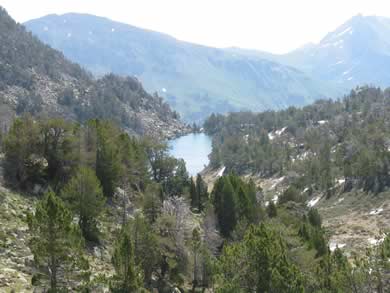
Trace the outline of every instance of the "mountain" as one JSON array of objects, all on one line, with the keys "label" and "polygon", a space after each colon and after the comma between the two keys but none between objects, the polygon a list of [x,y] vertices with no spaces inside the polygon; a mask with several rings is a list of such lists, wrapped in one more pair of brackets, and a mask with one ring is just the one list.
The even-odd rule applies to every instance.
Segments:
[{"label": "mountain", "polygon": [[105,18],[89,15],[72,13],[63,15],[50,15],[26,22],[25,26],[44,42],[63,52],[70,59],[81,64],[98,75],[110,72],[135,76],[140,79],[148,90],[158,92],[188,120],[199,120],[214,112],[220,113],[247,109],[256,110],[277,109],[292,105],[304,105],[314,100],[337,92],[324,83],[313,80],[297,69],[258,57],[233,53],[228,50],[212,48],[179,41],[167,35],[112,21]]},{"label": "mountain", "polygon": [[390,64],[390,19],[385,17],[356,15],[352,18],[340,26],[335,31],[329,33],[317,44],[309,44],[283,55],[277,55],[259,51],[255,51],[233,48],[229,49],[240,53],[268,59],[297,68],[310,76],[322,80],[341,85],[344,88],[349,88],[364,84],[372,84],[383,87],[390,87],[390,73],[388,69]]},{"label": "mountain", "polygon": [[7,119],[2,115],[3,124],[15,114],[20,115],[26,112],[36,115],[60,116],[68,119],[82,122],[88,119],[99,118],[112,120],[132,134],[144,134],[170,136],[186,131],[186,127],[180,121],[177,114],[159,97],[148,94],[136,78],[116,76],[112,74],[104,76],[97,80],[93,78],[91,73],[87,72],[78,65],[69,61],[59,52],[44,44],[12,19],[5,10],[0,8],[0,103],[2,111],[7,114]]},{"label": "mountain", "polygon": [[390,19],[382,17],[357,15],[339,27],[334,31],[326,35],[318,44],[307,49],[299,49],[285,56],[287,63],[296,67],[319,78],[345,84],[348,86],[353,86],[364,83],[373,84],[385,87],[390,86],[390,73],[388,69],[390,64]]}]

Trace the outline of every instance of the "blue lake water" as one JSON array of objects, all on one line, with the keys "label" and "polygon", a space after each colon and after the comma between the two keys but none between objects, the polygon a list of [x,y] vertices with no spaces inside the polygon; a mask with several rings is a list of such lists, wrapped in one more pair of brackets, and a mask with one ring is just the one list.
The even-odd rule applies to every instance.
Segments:
[{"label": "blue lake water", "polygon": [[208,155],[211,153],[212,146],[210,137],[202,133],[196,134],[191,134],[169,141],[170,154],[176,158],[182,158],[186,162],[186,166],[190,176],[194,176],[201,171],[208,165],[209,161]]}]

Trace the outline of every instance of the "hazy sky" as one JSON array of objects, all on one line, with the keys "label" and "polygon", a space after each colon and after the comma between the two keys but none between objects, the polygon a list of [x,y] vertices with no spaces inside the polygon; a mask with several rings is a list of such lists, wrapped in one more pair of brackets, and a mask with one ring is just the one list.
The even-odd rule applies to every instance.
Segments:
[{"label": "hazy sky", "polygon": [[52,13],[81,12],[104,16],[119,21],[145,28],[167,33],[179,39],[196,43],[219,47],[235,46],[263,50],[278,53],[286,52],[309,42],[318,42],[324,35],[356,14],[390,16],[390,0],[384,0],[249,0],[111,0],[107,1],[97,0],[0,0],[0,5],[6,8],[12,17],[21,22]]}]

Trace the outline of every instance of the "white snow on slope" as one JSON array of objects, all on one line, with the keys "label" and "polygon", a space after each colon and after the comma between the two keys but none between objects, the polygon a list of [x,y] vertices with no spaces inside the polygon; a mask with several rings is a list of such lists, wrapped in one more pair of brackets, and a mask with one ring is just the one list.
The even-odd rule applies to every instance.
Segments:
[{"label": "white snow on slope", "polygon": [[280,135],[284,133],[287,128],[288,127],[285,127],[281,129],[276,131],[276,135],[280,136]]},{"label": "white snow on slope", "polygon": [[367,239],[370,244],[375,246],[376,245],[377,245],[383,242],[386,236],[385,234],[380,238],[369,238]]},{"label": "white snow on slope", "polygon": [[310,200],[307,204],[308,207],[313,207],[318,203],[321,198],[322,197],[316,197],[318,198],[314,198]]},{"label": "white snow on slope", "polygon": [[375,215],[380,214],[383,210],[383,208],[378,208],[380,209],[375,209],[370,211],[369,215]]},{"label": "white snow on slope", "polygon": [[222,177],[225,171],[226,167],[225,166],[221,168],[217,175],[217,177]]},{"label": "white snow on slope", "polygon": [[336,248],[339,248],[340,249],[346,246],[346,244],[344,243],[337,244],[336,242],[331,241],[329,245],[329,249],[332,251],[336,250]]},{"label": "white snow on slope", "polygon": [[341,32],[339,33],[335,36],[336,38],[341,36],[349,32],[351,35],[353,32],[352,27],[349,27],[347,28]]},{"label": "white snow on slope", "polygon": [[275,189],[276,186],[282,182],[285,178],[284,176],[279,178],[278,178],[274,180],[273,179],[273,183],[271,187],[269,188],[271,189]]}]

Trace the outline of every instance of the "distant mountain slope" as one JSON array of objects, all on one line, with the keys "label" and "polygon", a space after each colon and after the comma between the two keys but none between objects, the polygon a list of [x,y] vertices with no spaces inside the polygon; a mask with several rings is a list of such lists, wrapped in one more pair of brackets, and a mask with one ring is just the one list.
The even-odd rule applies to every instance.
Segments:
[{"label": "distant mountain slope", "polygon": [[310,44],[284,55],[275,55],[263,52],[231,48],[230,51],[240,52],[242,54],[261,57],[295,67],[315,78],[339,84],[345,88],[352,87],[363,84],[373,84],[379,86],[386,87],[390,86],[390,19],[383,17],[357,15],[346,22],[333,31],[329,33],[317,44]]},{"label": "distant mountain slope", "polygon": [[312,47],[308,50],[298,50],[287,55],[286,57],[290,64],[302,69],[313,74],[318,77],[346,84],[350,86],[365,83],[371,83],[382,86],[390,86],[390,19],[381,17],[357,15],[339,27],[334,31],[325,36],[317,46]]},{"label": "distant mountain slope", "polygon": [[66,56],[99,74],[110,72],[135,75],[143,82],[148,90],[157,91],[167,98],[170,104],[182,113],[190,120],[197,120],[205,117],[212,112],[224,112],[243,109],[260,110],[282,108],[291,105],[304,105],[318,98],[334,94],[326,85],[315,81],[296,69],[256,57],[232,53],[227,50],[211,48],[179,41],[169,36],[94,16],[78,14],[66,14],[64,15],[51,15],[27,22],[25,26],[46,43],[64,52]]},{"label": "distant mountain slope", "polygon": [[63,54],[45,45],[11,18],[4,9],[0,8],[0,108],[9,115],[27,112],[37,115],[49,115],[62,116],[68,119],[83,121],[87,119],[96,118],[110,119],[116,122],[130,133],[172,136],[176,132],[185,131],[185,126],[179,121],[177,116],[160,97],[149,95],[143,88],[139,81],[133,78],[112,75],[105,76],[98,80],[93,79],[91,74],[84,70],[78,65],[71,62],[64,58]]}]

